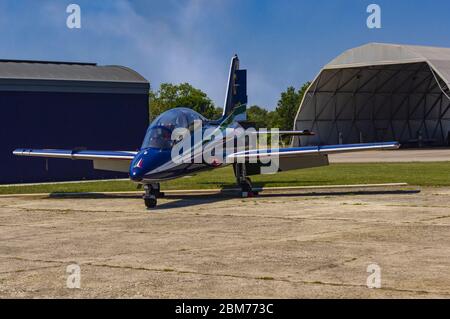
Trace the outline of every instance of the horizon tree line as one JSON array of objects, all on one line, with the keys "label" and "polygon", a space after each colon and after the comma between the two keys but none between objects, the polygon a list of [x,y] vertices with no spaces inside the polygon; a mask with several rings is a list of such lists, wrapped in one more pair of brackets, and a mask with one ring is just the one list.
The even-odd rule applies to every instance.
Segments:
[{"label": "horizon tree line", "polygon": [[[209,119],[218,119],[222,114],[222,108],[215,106],[214,102],[204,92],[188,83],[177,84],[163,83],[157,91],[150,90],[149,96],[150,120],[154,119],[160,114],[167,110],[177,107],[185,107],[190,108]],[[310,84],[308,81],[297,89],[291,86],[281,93],[276,108],[272,111],[268,110],[264,107],[257,105],[252,105],[247,108],[247,113],[248,121],[254,123],[256,128],[278,128],[281,130],[292,130],[293,122],[302,99],[306,91]]]}]

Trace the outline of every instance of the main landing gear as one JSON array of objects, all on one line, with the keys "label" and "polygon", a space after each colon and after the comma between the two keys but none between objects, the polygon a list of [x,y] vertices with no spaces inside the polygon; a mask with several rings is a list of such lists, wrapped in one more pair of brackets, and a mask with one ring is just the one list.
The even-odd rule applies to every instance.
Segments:
[{"label": "main landing gear", "polygon": [[145,204],[148,209],[156,207],[158,198],[163,198],[165,194],[164,193],[160,191],[160,184],[158,183],[154,183],[152,184],[148,184],[144,185],[145,194],[143,196]]},{"label": "main landing gear", "polygon": [[254,190],[251,183],[251,179],[246,175],[246,169],[245,164],[238,163],[233,166],[236,179],[238,185],[241,189],[241,197],[244,198],[253,197],[258,195],[258,192]]},{"label": "main landing gear", "polygon": [[[245,164],[238,163],[233,165],[235,175],[237,183],[241,190],[241,197],[244,198],[253,197],[258,195],[258,192],[253,189],[251,181],[249,177],[247,176]],[[160,191],[160,183],[152,183],[150,184],[145,184],[144,187],[145,193],[143,197],[145,204],[148,209],[155,208],[157,205],[157,198],[162,198],[166,195]]]}]

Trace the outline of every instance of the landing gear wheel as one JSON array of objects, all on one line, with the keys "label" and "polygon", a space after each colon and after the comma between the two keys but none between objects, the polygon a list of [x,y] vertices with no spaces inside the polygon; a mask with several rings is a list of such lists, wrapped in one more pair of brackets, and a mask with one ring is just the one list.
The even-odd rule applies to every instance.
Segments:
[{"label": "landing gear wheel", "polygon": [[155,198],[144,198],[144,200],[145,204],[148,209],[153,208],[155,208],[157,205],[157,199]]},{"label": "landing gear wheel", "polygon": [[145,205],[148,209],[155,208],[157,205],[157,198],[160,198],[164,196],[164,193],[160,192],[160,188],[159,184],[146,184],[145,186],[144,184],[145,194],[143,197],[144,199]]},{"label": "landing gear wheel", "polygon": [[250,178],[246,176],[246,172],[245,165],[241,164],[235,164],[234,169],[235,174],[236,178],[238,184],[241,189],[241,196],[242,198],[246,198],[253,197],[258,195],[258,192],[253,190],[252,184]]},{"label": "landing gear wheel", "polygon": [[246,178],[242,180],[240,184],[241,190],[241,197],[244,198],[252,197],[252,190],[251,183],[249,179],[250,178]]}]

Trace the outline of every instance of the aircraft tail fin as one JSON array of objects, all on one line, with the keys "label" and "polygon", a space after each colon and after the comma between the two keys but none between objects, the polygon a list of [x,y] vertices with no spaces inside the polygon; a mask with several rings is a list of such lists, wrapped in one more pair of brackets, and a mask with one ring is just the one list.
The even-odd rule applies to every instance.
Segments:
[{"label": "aircraft tail fin", "polygon": [[246,112],[247,100],[248,102],[247,93],[247,70],[240,70],[239,63],[239,59],[236,54],[232,59],[230,69],[225,100],[223,111],[223,119],[228,118],[232,113],[235,121],[244,121],[247,119]]}]

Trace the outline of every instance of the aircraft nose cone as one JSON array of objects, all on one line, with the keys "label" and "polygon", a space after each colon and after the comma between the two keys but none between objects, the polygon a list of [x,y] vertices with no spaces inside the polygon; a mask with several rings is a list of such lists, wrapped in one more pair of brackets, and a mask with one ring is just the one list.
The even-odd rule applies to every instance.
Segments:
[{"label": "aircraft nose cone", "polygon": [[170,161],[171,155],[170,151],[162,151],[158,149],[146,149],[137,155],[131,164],[129,172],[130,177],[131,181],[140,182],[148,177],[149,172],[151,172],[160,166],[169,161]]},{"label": "aircraft nose cone", "polygon": [[138,182],[142,181],[143,177],[143,174],[138,169],[132,168],[130,172],[130,179],[133,181]]},{"label": "aircraft nose cone", "polygon": [[130,179],[133,181],[138,182],[142,181],[145,172],[143,168],[143,162],[144,160],[142,156],[137,156],[135,160],[132,163],[130,169]]}]

